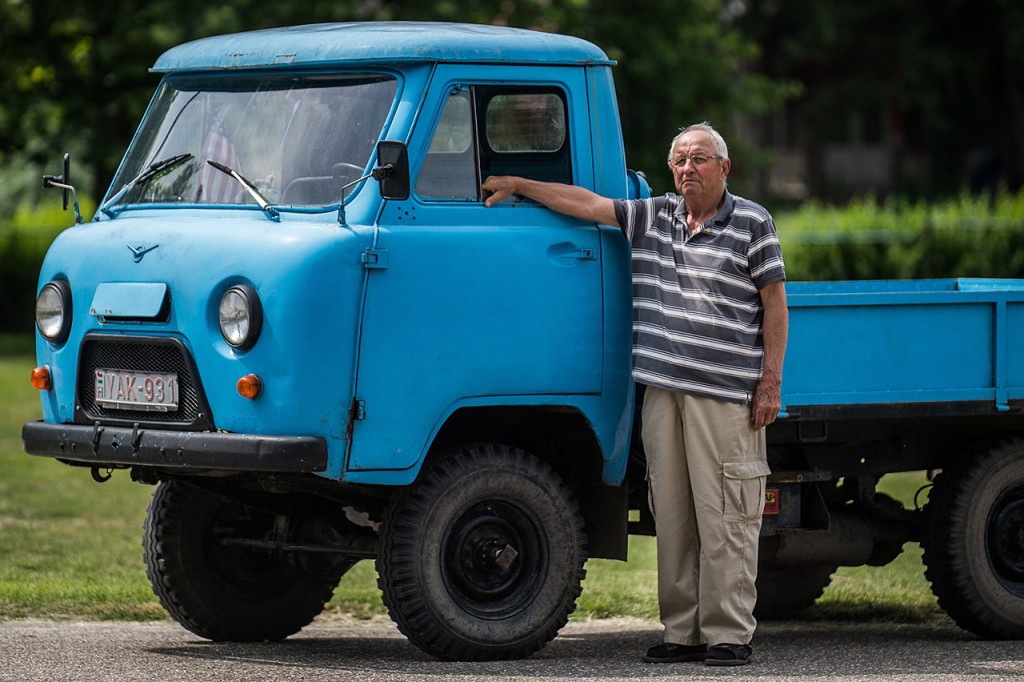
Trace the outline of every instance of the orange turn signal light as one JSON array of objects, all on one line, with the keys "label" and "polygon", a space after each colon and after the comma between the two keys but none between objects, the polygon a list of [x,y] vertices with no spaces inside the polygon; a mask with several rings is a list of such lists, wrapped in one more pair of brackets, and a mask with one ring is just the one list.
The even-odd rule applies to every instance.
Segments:
[{"label": "orange turn signal light", "polygon": [[256,374],[247,374],[239,379],[236,386],[238,394],[249,399],[255,399],[259,397],[263,390],[263,382]]},{"label": "orange turn signal light", "polygon": [[50,390],[52,386],[52,381],[49,367],[44,365],[33,369],[31,376],[31,383],[34,388],[41,390]]}]

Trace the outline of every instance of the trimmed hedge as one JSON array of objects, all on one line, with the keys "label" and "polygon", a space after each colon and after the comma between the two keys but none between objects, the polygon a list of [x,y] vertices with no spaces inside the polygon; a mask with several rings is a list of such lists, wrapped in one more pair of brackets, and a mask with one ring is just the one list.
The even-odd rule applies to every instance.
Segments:
[{"label": "trimmed hedge", "polygon": [[0,221],[0,306],[0,332],[32,333],[34,325],[35,295],[40,267],[49,245],[59,233],[73,223],[73,213],[63,211],[58,201],[55,208],[48,204],[31,210],[19,209],[12,218]]},{"label": "trimmed hedge", "polygon": [[1002,192],[993,197],[964,196],[942,203],[913,203],[893,199],[882,204],[869,199],[859,199],[842,208],[829,207],[809,201],[795,211],[775,215],[790,280],[912,279],[958,277],[1024,278],[1024,192],[1013,194]]}]

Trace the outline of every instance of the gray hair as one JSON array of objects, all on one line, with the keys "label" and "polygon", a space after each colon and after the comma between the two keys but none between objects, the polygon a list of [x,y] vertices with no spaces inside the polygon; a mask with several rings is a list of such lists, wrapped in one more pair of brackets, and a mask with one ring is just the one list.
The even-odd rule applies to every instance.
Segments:
[{"label": "gray hair", "polygon": [[712,138],[716,153],[720,157],[724,160],[729,158],[727,145],[721,134],[706,121],[699,123],[693,124],[681,129],[671,142],[668,154],[668,163],[671,164],[673,152],[678,141],[681,137],[690,132],[703,132],[709,134]]}]

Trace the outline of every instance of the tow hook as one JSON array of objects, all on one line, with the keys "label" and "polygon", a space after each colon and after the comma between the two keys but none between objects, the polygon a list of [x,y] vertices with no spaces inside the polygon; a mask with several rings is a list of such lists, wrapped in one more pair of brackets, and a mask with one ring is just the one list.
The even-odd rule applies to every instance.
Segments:
[{"label": "tow hook", "polygon": [[91,466],[91,475],[94,481],[98,483],[106,483],[112,476],[112,468],[105,468],[105,474],[100,472],[101,470],[99,466]]}]

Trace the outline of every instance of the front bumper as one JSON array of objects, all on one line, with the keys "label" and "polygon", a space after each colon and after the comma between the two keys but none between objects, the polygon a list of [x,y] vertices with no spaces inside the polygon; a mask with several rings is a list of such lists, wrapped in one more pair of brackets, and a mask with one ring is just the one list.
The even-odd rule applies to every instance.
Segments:
[{"label": "front bumper", "polygon": [[321,437],[273,436],[212,432],[195,432],[96,425],[60,424],[33,421],[25,424],[22,431],[23,447],[28,454],[52,457],[70,463],[104,467],[138,466],[177,470],[206,470],[217,471],[306,473],[326,471],[328,458],[326,441]]}]

